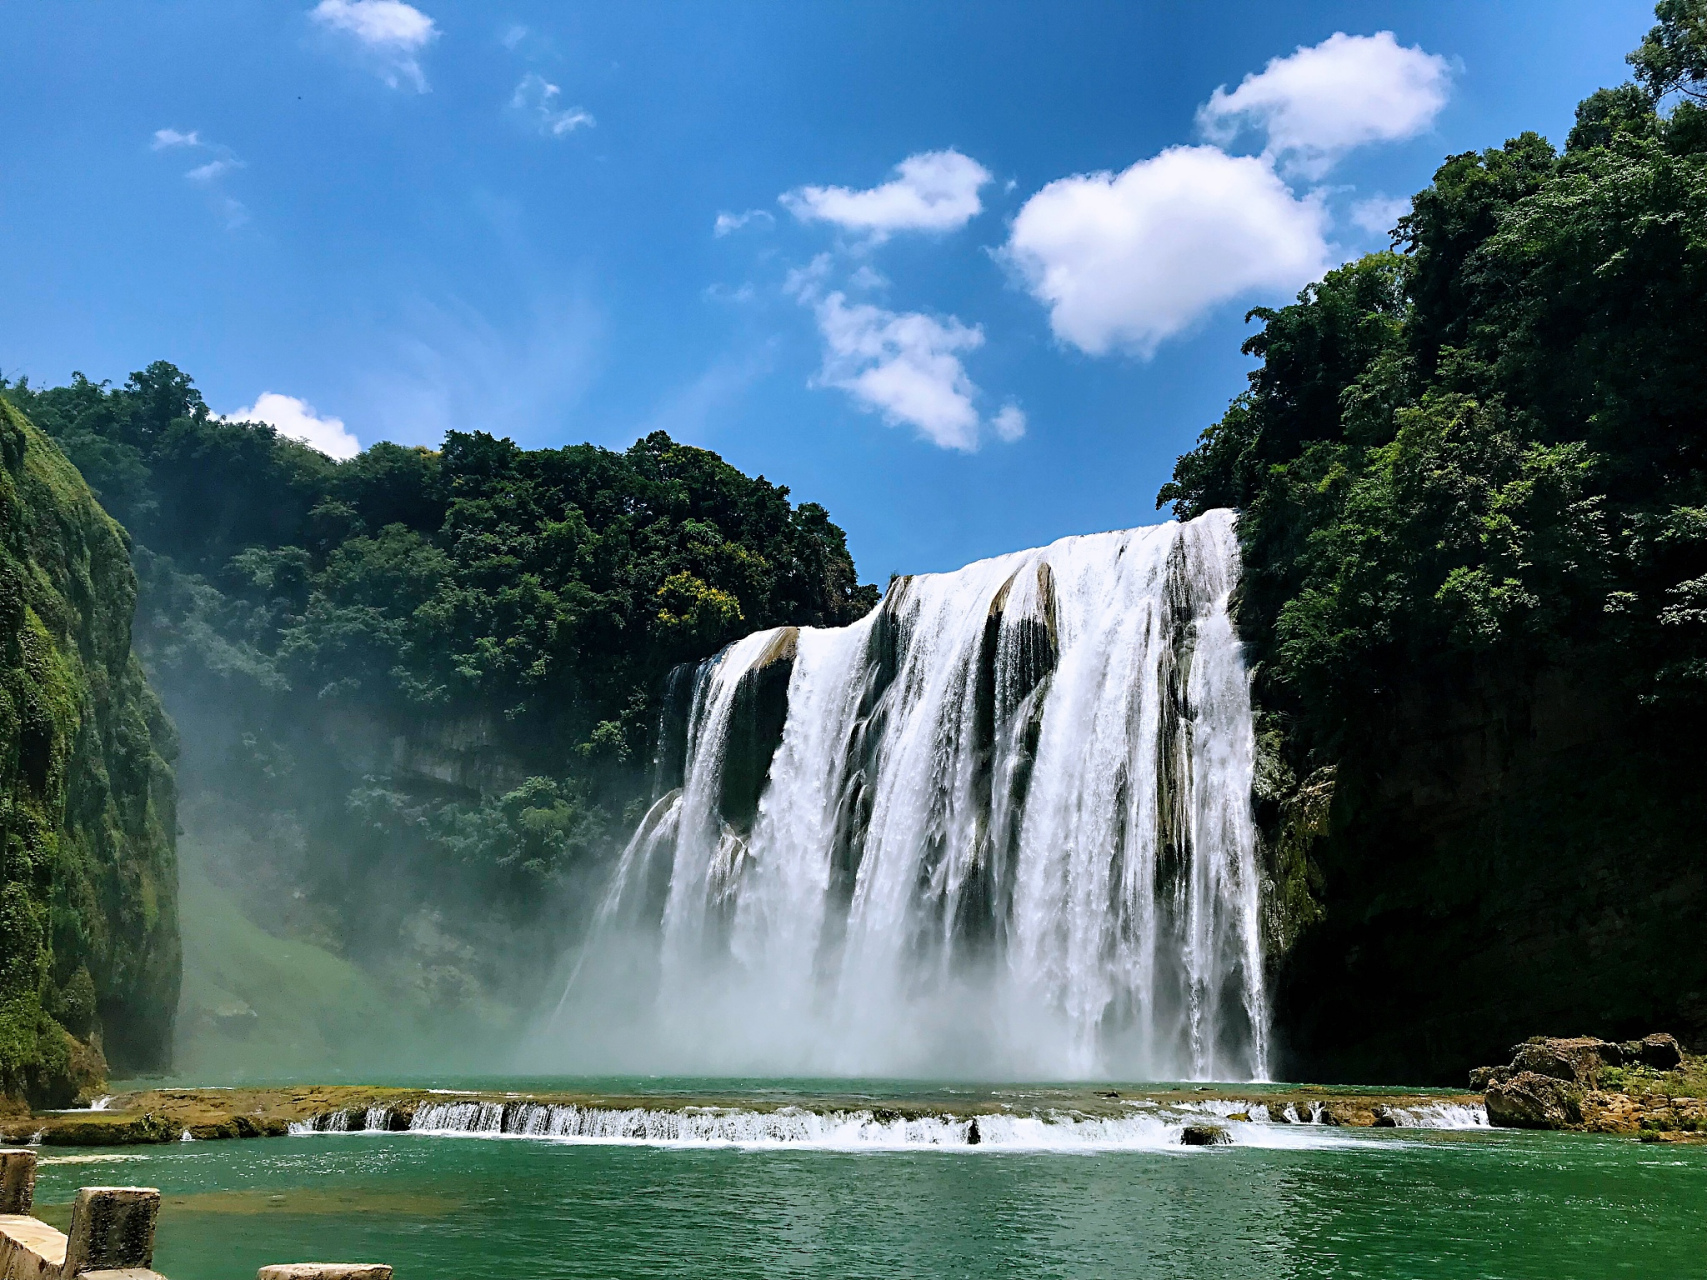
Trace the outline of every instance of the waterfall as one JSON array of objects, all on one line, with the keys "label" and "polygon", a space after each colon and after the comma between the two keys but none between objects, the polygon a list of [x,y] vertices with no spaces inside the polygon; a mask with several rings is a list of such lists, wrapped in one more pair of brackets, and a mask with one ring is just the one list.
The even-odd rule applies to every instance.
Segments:
[{"label": "waterfall", "polygon": [[782,628],[742,638],[702,665],[667,718],[683,728],[660,758],[660,795],[625,848],[559,1012],[560,1028],[585,1060],[655,1070],[1080,1078],[1253,1079],[1268,1075],[1268,1020],[1262,979],[1251,792],[1254,744],[1247,676],[1227,605],[1239,571],[1233,514],[1216,511],[1189,522],[1072,538],[943,573],[896,578],[877,610],[843,629]]}]

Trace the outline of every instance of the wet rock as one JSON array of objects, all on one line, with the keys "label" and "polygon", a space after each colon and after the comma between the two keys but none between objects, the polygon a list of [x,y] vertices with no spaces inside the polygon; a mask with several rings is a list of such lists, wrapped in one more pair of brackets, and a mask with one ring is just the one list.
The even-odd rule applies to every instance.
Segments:
[{"label": "wet rock", "polygon": [[966,1137],[966,1141],[967,1145],[977,1145],[981,1143],[982,1139],[977,1119],[975,1117],[969,1125]]},{"label": "wet rock", "polygon": [[1399,1119],[1391,1108],[1379,1105],[1373,1108],[1372,1127],[1393,1128],[1400,1128]]},{"label": "wet rock", "polygon": [[773,757],[780,744],[787,715],[787,693],[797,652],[798,627],[780,627],[750,669],[741,677],[734,692],[726,738],[723,771],[720,783],[719,809],[724,820],[737,834],[750,834]]},{"label": "wet rock", "polygon": [[1491,1082],[1484,1096],[1490,1124],[1494,1126],[1535,1129],[1561,1129],[1582,1123],[1582,1091],[1573,1084],[1555,1076],[1529,1071],[1517,1071],[1508,1080]]},{"label": "wet rock", "polygon": [[257,1274],[257,1280],[392,1280],[393,1270],[390,1265],[359,1263],[298,1263],[262,1267]]},{"label": "wet rock", "polygon": [[1183,1130],[1181,1139],[1182,1145],[1197,1146],[1229,1145],[1232,1140],[1226,1129],[1219,1125],[1199,1123],[1186,1125]]}]

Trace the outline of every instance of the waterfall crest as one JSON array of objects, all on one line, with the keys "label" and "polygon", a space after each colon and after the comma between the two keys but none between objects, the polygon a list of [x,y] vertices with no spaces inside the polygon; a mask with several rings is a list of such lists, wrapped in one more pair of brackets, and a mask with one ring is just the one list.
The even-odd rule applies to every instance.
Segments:
[{"label": "waterfall crest", "polygon": [[895,579],[879,608],[848,628],[763,631],[732,644],[681,684],[680,736],[660,757],[660,795],[624,850],[558,1017],[569,1039],[598,1021],[607,1064],[661,1070],[1059,1078],[1250,1079],[1268,1075],[1268,1019],[1262,980],[1251,792],[1254,746],[1248,680],[1227,605],[1239,571],[1233,514],[1214,511],[1194,521],[1062,540],[946,573]]}]

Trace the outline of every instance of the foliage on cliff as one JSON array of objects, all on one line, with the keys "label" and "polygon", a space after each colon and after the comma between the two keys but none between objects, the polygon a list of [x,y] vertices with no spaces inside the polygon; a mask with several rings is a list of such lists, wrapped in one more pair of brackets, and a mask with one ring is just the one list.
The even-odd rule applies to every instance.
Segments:
[{"label": "foliage on cliff", "polygon": [[104,512],[59,450],[8,403],[0,400],[0,1101],[26,1098],[40,1105],[68,1105],[80,1088],[98,1084],[105,1070],[102,1050],[127,1068],[160,1066],[168,1050],[180,975],[174,846],[173,732],[130,649],[136,585],[123,532]]},{"label": "foliage on cliff", "polygon": [[555,951],[560,917],[538,918],[555,891],[621,834],[625,810],[645,787],[659,694],[669,671],[761,626],[846,623],[873,605],[877,590],[858,585],[842,532],[815,503],[790,504],[788,491],[656,432],[620,454],[590,445],[530,451],[480,432],[450,432],[438,451],[381,443],[340,464],[259,424],[219,421],[184,373],[160,361],[116,388],[75,376],[68,387],[3,389],[55,437],[134,539],[143,589],[137,645],[185,734],[186,811],[193,849],[210,848],[268,926],[409,971],[403,979],[440,1004],[492,985],[520,945]]},{"label": "foliage on cliff", "polygon": [[[1184,516],[1223,504],[1241,508],[1246,570],[1238,618],[1255,656],[1265,744],[1289,784],[1274,788],[1267,823],[1278,850],[1296,844],[1297,796],[1326,782],[1335,788],[1330,832],[1307,858],[1276,868],[1288,897],[1310,876],[1326,918],[1288,958],[1280,1006],[1303,1066],[1387,1072],[1420,1062],[1445,1074],[1552,1015],[1584,1017],[1610,1034],[1670,1021],[1707,1035],[1707,967],[1690,914],[1707,904],[1697,726],[1707,702],[1707,110],[1695,103],[1707,81],[1707,3],[1666,0],[1655,32],[1631,58],[1639,80],[1585,99],[1563,153],[1534,133],[1447,160],[1395,230],[1394,247],[1330,273],[1284,309],[1257,308],[1250,388],[1181,460],[1159,499]],[[1355,1027],[1329,1005],[1328,994],[1361,1010]]]}]

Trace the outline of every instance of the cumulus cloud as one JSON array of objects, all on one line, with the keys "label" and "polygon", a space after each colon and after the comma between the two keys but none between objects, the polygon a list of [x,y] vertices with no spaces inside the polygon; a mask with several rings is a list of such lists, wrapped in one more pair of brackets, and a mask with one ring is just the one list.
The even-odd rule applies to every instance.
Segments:
[{"label": "cumulus cloud", "polygon": [[183,132],[172,128],[161,128],[154,132],[151,149],[156,151],[183,147],[195,148],[201,145],[198,131]]},{"label": "cumulus cloud", "polygon": [[1007,442],[1015,441],[1024,436],[1027,425],[1026,414],[1015,404],[1009,401],[991,420],[991,426],[998,438]]},{"label": "cumulus cloud", "polygon": [[1247,75],[1235,91],[1220,86],[1198,113],[1198,124],[1210,141],[1226,145],[1248,127],[1266,133],[1266,153],[1293,171],[1312,177],[1320,177],[1342,153],[1360,145],[1411,138],[1429,128],[1448,99],[1451,72],[1446,60],[1416,47],[1401,47],[1390,30],[1369,37],[1336,33],[1322,43],[1270,61],[1262,72]]},{"label": "cumulus cloud", "polygon": [[722,237],[742,229],[752,223],[759,222],[769,225],[774,224],[775,219],[768,211],[760,209],[750,209],[737,214],[724,211],[717,214],[714,225],[714,236]]},{"label": "cumulus cloud", "polygon": [[226,416],[225,420],[233,422],[262,422],[272,426],[283,436],[299,441],[335,459],[343,460],[355,456],[362,449],[357,439],[339,418],[318,416],[312,407],[301,399],[269,391],[260,395],[254,404]]},{"label": "cumulus cloud", "polygon": [[896,166],[896,178],[879,186],[861,191],[839,186],[804,186],[782,194],[779,201],[801,222],[822,221],[878,239],[905,230],[944,231],[958,229],[983,210],[979,190],[993,178],[982,165],[953,149],[911,155]]},{"label": "cumulus cloud", "polygon": [[1401,218],[1410,212],[1412,202],[1407,198],[1390,198],[1378,195],[1354,203],[1350,211],[1352,224],[1373,235],[1384,235],[1390,232]]},{"label": "cumulus cloud", "polygon": [[1147,357],[1161,341],[1191,326],[1215,305],[1253,290],[1292,291],[1320,273],[1328,264],[1327,217],[1318,196],[1296,197],[1263,159],[1231,156],[1214,147],[1175,147],[1116,174],[1103,172],[1058,179],[1030,198],[1016,217],[1004,252],[1034,296],[1048,308],[1056,336],[1093,355],[1120,348]]},{"label": "cumulus cloud", "polygon": [[562,107],[560,87],[547,81],[535,72],[523,76],[512,95],[510,106],[530,119],[543,136],[561,137],[581,127],[592,127],[595,123],[594,117],[582,107]]},{"label": "cumulus cloud", "polygon": [[418,56],[439,34],[434,21],[424,13],[401,0],[320,0],[309,13],[310,19],[327,30],[352,37],[366,54],[376,61],[381,77],[388,86],[395,88],[406,81],[419,92],[427,92],[427,84]]},{"label": "cumulus cloud", "polygon": [[868,304],[849,304],[843,293],[835,290],[816,303],[817,322],[825,344],[824,362],[816,383],[845,390],[865,409],[880,412],[887,423],[913,425],[922,436],[940,446],[970,453],[978,447],[979,415],[972,401],[977,393],[957,353],[978,348],[985,339],[981,329],[948,317],[942,320],[920,313],[896,313]]}]

